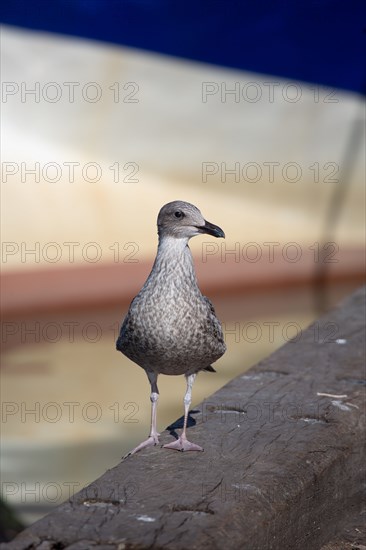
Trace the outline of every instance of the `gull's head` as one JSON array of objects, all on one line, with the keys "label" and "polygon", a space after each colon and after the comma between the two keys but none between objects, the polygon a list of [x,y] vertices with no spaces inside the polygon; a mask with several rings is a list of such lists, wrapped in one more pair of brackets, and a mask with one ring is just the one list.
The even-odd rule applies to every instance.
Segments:
[{"label": "gull's head", "polygon": [[159,238],[168,236],[179,239],[189,239],[195,235],[204,234],[208,234],[217,237],[225,237],[223,230],[219,227],[205,220],[200,211],[196,206],[186,202],[177,200],[166,204],[160,210],[157,221]]}]

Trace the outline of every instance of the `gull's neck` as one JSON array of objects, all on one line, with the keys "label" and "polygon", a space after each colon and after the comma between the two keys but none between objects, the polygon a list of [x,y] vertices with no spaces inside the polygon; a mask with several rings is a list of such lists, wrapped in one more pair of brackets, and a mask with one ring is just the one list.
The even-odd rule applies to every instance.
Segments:
[{"label": "gull's neck", "polygon": [[180,266],[185,270],[194,271],[192,254],[188,245],[188,238],[177,238],[170,236],[160,236],[157,253],[153,269],[158,269],[169,270],[174,269],[175,266]]},{"label": "gull's neck", "polygon": [[189,251],[188,242],[188,237],[182,238],[177,238],[170,236],[160,236],[159,241],[158,247],[157,256],[158,257],[162,255],[177,256],[177,257],[186,252],[187,247]]},{"label": "gull's neck", "polygon": [[160,236],[156,258],[151,272],[146,283],[148,285],[154,281],[159,280],[159,284],[164,284],[168,281],[171,281],[179,279],[190,283],[193,287],[197,286],[197,282],[194,267],[192,255],[188,244],[189,238],[176,238],[169,236]]}]

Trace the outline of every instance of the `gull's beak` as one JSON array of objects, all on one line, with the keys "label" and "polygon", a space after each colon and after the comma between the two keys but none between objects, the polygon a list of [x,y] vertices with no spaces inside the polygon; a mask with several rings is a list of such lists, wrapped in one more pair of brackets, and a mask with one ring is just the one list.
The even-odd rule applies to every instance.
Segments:
[{"label": "gull's beak", "polygon": [[224,232],[220,227],[209,222],[205,220],[205,224],[202,226],[198,227],[200,233],[208,234],[218,238],[219,237],[225,238],[225,236]]}]

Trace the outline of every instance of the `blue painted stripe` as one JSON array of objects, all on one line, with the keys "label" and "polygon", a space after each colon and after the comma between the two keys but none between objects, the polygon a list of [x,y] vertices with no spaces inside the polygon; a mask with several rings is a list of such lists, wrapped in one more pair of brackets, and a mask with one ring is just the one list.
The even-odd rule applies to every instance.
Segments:
[{"label": "blue painted stripe", "polygon": [[364,93],[366,84],[365,57],[365,9],[363,0],[295,0],[291,2],[282,0],[237,1],[229,0],[183,0],[179,2],[167,0],[2,0],[2,22],[13,25],[88,38],[149,50],[166,54],[254,72],[317,83],[328,86]]}]

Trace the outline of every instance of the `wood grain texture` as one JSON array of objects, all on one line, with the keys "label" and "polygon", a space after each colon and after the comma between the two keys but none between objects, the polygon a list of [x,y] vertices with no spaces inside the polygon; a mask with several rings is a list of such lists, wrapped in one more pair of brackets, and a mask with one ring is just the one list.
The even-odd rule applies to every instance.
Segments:
[{"label": "wood grain texture", "polygon": [[[158,447],[146,449],[119,464],[40,521],[27,529],[10,543],[1,545],[2,549],[16,550],[35,549],[39,550],[58,549],[79,550],[91,548],[100,550],[147,549],[236,549],[263,550],[320,549],[337,537],[345,527],[348,510],[359,510],[365,470],[364,451],[365,417],[364,413],[365,397],[364,363],[365,353],[365,289],[360,289],[336,309],[323,318],[322,322],[335,323],[338,341],[328,342],[318,338],[314,326],[310,326],[299,341],[290,342],[246,373],[236,378],[198,406],[192,417],[197,423],[187,431],[205,447],[205,453],[185,453],[171,452]],[[160,439],[162,444],[172,440],[171,432],[165,431]],[[324,393],[344,397],[318,396]]]}]

